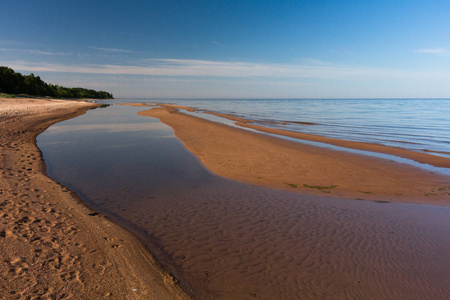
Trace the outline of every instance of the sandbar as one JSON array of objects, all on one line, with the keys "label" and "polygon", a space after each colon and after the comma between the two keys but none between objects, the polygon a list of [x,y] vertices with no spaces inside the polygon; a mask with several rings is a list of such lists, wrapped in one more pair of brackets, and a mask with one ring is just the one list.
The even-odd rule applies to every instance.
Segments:
[{"label": "sandbar", "polygon": [[[364,200],[429,204],[450,206],[450,180],[448,176],[433,173],[410,165],[384,159],[298,143],[291,141],[225,125],[181,113],[179,109],[185,107],[161,104],[162,108],[155,108],[137,113],[141,115],[159,118],[162,122],[173,128],[176,135],[190,152],[196,155],[208,169],[220,176],[250,184],[308,194]],[[365,150],[389,152],[401,152],[400,156],[413,157],[418,160],[425,159],[434,165],[447,167],[450,161],[448,158],[394,148],[388,151],[388,147],[319,137],[321,142]],[[262,130],[261,126],[254,126],[242,121],[240,125]],[[279,130],[265,129],[263,131],[281,134]],[[304,138],[304,134],[299,134],[299,139]]]}]

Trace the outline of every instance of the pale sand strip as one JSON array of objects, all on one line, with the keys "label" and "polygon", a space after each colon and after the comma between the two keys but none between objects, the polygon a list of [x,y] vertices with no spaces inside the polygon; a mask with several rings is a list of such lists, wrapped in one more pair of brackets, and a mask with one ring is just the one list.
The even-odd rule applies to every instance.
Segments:
[{"label": "pale sand strip", "polygon": [[103,298],[124,299],[188,299],[172,276],[164,273],[140,241],[127,231],[86,207],[68,190],[45,175],[45,166],[40,153],[35,143],[36,136],[53,123],[79,115],[97,105],[84,102],[53,100],[23,99],[0,99],[0,257],[0,294],[2,299],[32,299],[36,298],[51,299],[75,298],[80,299],[99,299]]},{"label": "pale sand strip", "polygon": [[[251,124],[249,124],[255,121],[213,112],[205,111],[204,113],[210,114],[230,120],[235,121],[238,126],[249,128],[263,132],[283,136],[304,140],[329,144],[341,147],[372,152],[387,154],[410,159],[420,163],[427,164],[437,167],[450,168],[450,159],[445,157],[398,148],[385,146],[377,144],[337,139],[315,135],[272,128]],[[160,106],[180,109],[184,109],[188,111],[196,111],[193,108],[176,105],[164,104],[160,104]],[[436,152],[424,149],[426,151],[432,153],[446,153],[444,152]],[[311,123],[303,123],[304,124],[313,124]]]},{"label": "pale sand strip", "polygon": [[[362,142],[341,140],[332,138],[290,131],[279,129],[275,129],[248,123],[253,121],[240,119],[242,120],[237,120],[236,125],[257,130],[263,132],[305,140],[323,143],[353,149],[388,154],[413,160],[420,163],[432,165],[436,167],[450,168],[450,159],[440,156],[433,155],[412,151],[406,149],[390,147],[376,144]],[[233,120],[234,118],[226,115],[214,113],[209,113],[221,117]]]},{"label": "pale sand strip", "polygon": [[[174,129],[175,134],[191,152],[197,156],[208,169],[221,176],[247,183],[304,193],[327,195],[335,197],[350,197],[358,199],[450,205],[450,180],[448,176],[438,175],[404,164],[368,156],[301,144],[232,127],[177,112],[178,106],[163,105],[166,108],[156,108],[138,113],[139,115],[156,117]],[[449,160],[437,156],[440,161]],[[353,142],[341,141],[345,144]]]}]

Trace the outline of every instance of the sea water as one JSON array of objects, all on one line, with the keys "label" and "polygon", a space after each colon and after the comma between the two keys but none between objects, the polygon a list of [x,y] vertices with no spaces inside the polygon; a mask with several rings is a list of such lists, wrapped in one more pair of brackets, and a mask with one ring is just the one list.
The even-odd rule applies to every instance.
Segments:
[{"label": "sea water", "polygon": [[245,119],[254,120],[253,124],[340,139],[372,143],[395,147],[399,147],[420,152],[433,152],[433,154],[450,158],[450,99],[164,99],[120,99],[116,101],[135,102],[153,102],[174,104],[241,117]]}]

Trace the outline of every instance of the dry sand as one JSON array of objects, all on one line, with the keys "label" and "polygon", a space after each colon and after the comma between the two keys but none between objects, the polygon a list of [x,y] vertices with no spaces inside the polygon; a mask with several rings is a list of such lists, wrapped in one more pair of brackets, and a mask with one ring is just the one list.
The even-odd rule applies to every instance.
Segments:
[{"label": "dry sand", "polygon": [[179,287],[173,277],[162,272],[156,261],[133,235],[85,206],[67,189],[46,176],[44,163],[40,152],[35,143],[36,136],[53,123],[80,115],[97,104],[73,101],[26,99],[0,99],[0,278],[0,299],[64,299],[68,298],[89,299],[111,298],[116,299],[184,299],[188,298]]},{"label": "dry sand", "polygon": [[[164,105],[164,108],[156,108],[138,113],[139,115],[155,117],[173,128],[176,135],[190,151],[198,157],[208,169],[221,176],[251,184],[309,194],[323,195],[325,192],[329,196],[382,201],[422,203],[450,206],[450,176],[439,175],[405,164],[373,157],[302,144],[220,124],[178,112],[178,106]],[[450,159],[417,153],[419,157],[434,157],[442,165],[447,166]],[[366,150],[377,149],[376,145],[365,144]],[[340,141],[341,147],[348,144],[351,149],[352,142]],[[415,152],[403,150],[401,152],[413,152],[409,156],[414,156]]]}]

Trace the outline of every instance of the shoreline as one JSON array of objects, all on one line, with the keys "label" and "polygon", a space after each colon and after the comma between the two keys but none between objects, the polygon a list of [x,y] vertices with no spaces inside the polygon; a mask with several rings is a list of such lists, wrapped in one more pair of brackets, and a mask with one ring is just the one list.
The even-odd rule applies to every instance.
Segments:
[{"label": "shoreline", "polygon": [[36,145],[36,137],[52,124],[81,115],[87,110],[100,105],[70,100],[0,98],[1,151],[0,156],[1,183],[0,198],[2,218],[0,224],[0,248],[3,260],[0,264],[0,275],[2,279],[0,286],[0,294],[15,298],[34,296],[62,298],[80,295],[87,298],[97,298],[110,297],[128,299],[189,299],[173,277],[162,270],[158,263],[139,239],[127,230],[87,207],[75,194],[46,175],[46,168],[40,151]]},{"label": "shoreline", "polygon": [[[162,108],[156,108],[139,112],[138,115],[154,117],[173,128],[176,135],[189,151],[199,158],[205,166],[215,174],[231,179],[255,185],[306,194],[323,195],[339,198],[348,198],[381,202],[399,202],[449,206],[450,202],[450,187],[447,175],[439,175],[408,165],[374,157],[301,144],[283,139],[228,126],[178,112],[186,107],[162,104]],[[443,157],[417,153],[418,157],[437,158],[434,163],[446,166],[449,160]],[[372,148],[377,145],[338,140],[334,140],[349,147],[357,143]],[[405,153],[416,152],[404,150]],[[328,141],[324,137],[321,142]],[[244,123],[245,126],[254,126]],[[229,118],[237,118],[220,115]]]}]

